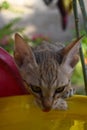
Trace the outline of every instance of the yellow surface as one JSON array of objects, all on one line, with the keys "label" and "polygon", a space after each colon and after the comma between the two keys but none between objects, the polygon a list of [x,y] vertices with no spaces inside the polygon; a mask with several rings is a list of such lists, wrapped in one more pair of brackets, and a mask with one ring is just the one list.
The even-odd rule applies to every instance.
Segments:
[{"label": "yellow surface", "polygon": [[87,130],[87,97],[85,96],[75,96],[67,100],[68,104],[69,107],[67,111],[63,111],[53,110],[49,112],[43,112],[36,106],[32,97],[33,96],[14,96],[16,97],[0,98],[0,130]]}]

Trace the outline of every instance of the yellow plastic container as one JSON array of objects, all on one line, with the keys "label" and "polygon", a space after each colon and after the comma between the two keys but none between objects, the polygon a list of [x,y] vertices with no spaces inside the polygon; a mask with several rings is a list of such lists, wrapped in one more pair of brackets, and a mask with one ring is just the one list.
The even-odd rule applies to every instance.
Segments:
[{"label": "yellow plastic container", "polygon": [[87,97],[85,96],[75,96],[67,100],[68,104],[68,110],[64,111],[53,110],[49,112],[45,112],[41,111],[42,110],[35,105],[35,104],[32,96],[14,96],[16,97],[0,98],[0,130],[87,130]]}]

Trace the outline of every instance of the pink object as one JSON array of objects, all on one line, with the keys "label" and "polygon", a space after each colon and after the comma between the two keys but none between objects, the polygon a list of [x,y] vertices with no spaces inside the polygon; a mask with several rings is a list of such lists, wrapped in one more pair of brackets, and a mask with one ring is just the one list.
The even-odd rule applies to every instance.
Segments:
[{"label": "pink object", "polygon": [[17,67],[15,63],[13,58],[11,58],[13,57],[9,55],[4,49],[0,48],[0,97],[13,96],[17,95],[21,95],[28,94],[28,93],[23,84],[22,79],[20,75]]}]

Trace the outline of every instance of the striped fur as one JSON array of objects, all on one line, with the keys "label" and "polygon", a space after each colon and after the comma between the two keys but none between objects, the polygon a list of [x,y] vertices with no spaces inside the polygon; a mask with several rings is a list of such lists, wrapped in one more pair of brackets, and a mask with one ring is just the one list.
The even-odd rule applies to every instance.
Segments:
[{"label": "striped fur", "polygon": [[[81,37],[74,42],[70,44],[66,47],[60,43],[50,44],[52,43],[44,42],[40,45],[34,48],[32,48],[26,44],[22,38],[22,37],[17,34],[15,36],[15,50],[14,57],[16,62],[18,66],[22,77],[24,82],[25,82],[29,91],[35,98],[37,103],[43,110],[48,111],[52,109],[63,109],[63,110],[67,109],[67,104],[64,99],[65,98],[66,98],[73,95],[74,91],[71,85],[70,79],[74,68],[79,59],[79,54],[78,56],[79,48],[80,44],[79,41],[81,38]],[[70,46],[71,44],[71,48]]]}]

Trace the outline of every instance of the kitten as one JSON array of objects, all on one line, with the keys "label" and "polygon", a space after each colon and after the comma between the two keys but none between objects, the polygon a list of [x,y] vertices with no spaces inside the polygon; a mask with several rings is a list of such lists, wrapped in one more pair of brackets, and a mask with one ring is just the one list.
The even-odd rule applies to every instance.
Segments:
[{"label": "kitten", "polygon": [[41,108],[44,111],[48,111],[52,109],[56,109],[65,110],[67,109],[67,104],[65,100],[64,99],[73,95],[74,91],[71,85],[70,79],[75,66],[79,60],[79,52],[80,42],[79,42],[82,37],[78,38],[78,39],[67,46],[65,48],[61,43],[57,43],[53,44],[46,42],[46,41],[42,43],[38,46],[34,48],[30,47],[29,45],[25,43],[21,36],[18,34],[16,34],[15,37],[15,43],[14,58],[19,68],[19,70],[23,79],[23,80],[27,86],[28,91],[34,96],[37,103]]}]

